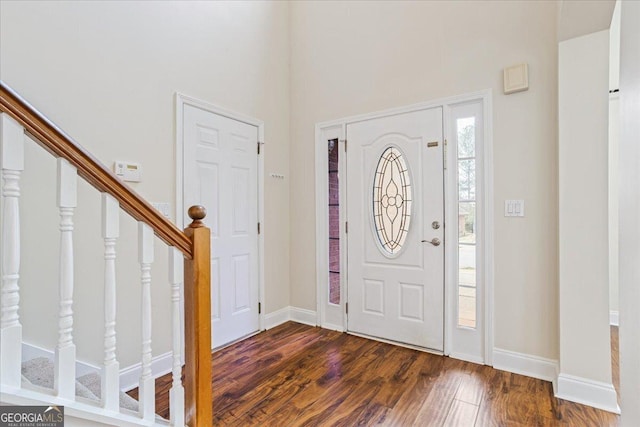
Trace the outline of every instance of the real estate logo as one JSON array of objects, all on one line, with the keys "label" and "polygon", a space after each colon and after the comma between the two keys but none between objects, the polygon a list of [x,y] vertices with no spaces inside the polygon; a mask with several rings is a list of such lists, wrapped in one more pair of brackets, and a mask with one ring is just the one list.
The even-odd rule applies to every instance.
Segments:
[{"label": "real estate logo", "polygon": [[64,406],[17,406],[0,406],[0,427],[64,427]]}]

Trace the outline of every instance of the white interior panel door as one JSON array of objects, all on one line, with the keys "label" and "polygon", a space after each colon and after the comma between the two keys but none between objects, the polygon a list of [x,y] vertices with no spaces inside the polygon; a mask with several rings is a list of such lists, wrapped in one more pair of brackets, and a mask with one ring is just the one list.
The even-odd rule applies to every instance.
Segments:
[{"label": "white interior panel door", "polygon": [[184,208],[201,203],[207,210],[206,224],[211,228],[211,278],[212,346],[218,347],[257,331],[259,327],[258,240],[257,229],[258,217],[257,154],[258,128],[254,126],[185,104],[183,117],[184,147]]},{"label": "white interior panel door", "polygon": [[444,300],[443,153],[442,108],[424,110],[369,120],[347,125],[348,275],[348,331],[436,350],[443,351]]}]

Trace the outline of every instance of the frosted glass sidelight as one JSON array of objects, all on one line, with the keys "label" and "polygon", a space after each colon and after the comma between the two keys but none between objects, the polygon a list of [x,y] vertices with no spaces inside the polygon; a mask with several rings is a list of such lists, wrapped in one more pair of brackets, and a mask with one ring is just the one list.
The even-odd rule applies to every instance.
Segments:
[{"label": "frosted glass sidelight", "polygon": [[396,147],[389,147],[384,150],[377,164],[373,186],[373,216],[376,234],[382,248],[389,255],[397,254],[401,249],[406,239],[409,230],[412,198],[412,191],[408,168],[407,164],[403,155]]}]

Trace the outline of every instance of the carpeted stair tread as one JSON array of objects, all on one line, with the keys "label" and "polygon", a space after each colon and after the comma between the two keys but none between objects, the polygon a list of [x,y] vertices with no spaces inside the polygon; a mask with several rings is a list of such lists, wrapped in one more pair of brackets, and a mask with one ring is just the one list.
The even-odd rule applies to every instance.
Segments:
[{"label": "carpeted stair tread", "polygon": [[[22,363],[22,377],[25,382],[41,387],[50,389],[54,389],[54,373],[55,365],[51,359],[44,357],[38,357]],[[86,398],[95,401],[100,401],[101,395],[101,377],[96,373],[90,373],[76,379],[76,396]],[[138,411],[138,401],[121,391],[119,396],[120,402],[120,407],[135,411]]]},{"label": "carpeted stair tread", "polygon": [[[22,363],[22,380],[23,384],[30,384],[41,387],[50,389],[54,389],[54,374],[55,366],[53,361],[46,357],[38,357]],[[76,378],[76,396],[99,402],[101,398],[101,376],[97,373],[93,372]],[[121,390],[119,396],[120,407],[129,410],[137,412],[139,407],[138,401]],[[157,415],[156,415],[157,420],[168,421]]]},{"label": "carpeted stair tread", "polygon": [[[101,400],[101,377],[96,373],[90,373],[77,378],[77,382],[84,386],[92,392],[97,398],[97,400]],[[120,391],[119,395],[120,407],[134,411],[138,411],[138,401],[133,398],[124,392]]]},{"label": "carpeted stair tread", "polygon": [[22,363],[22,374],[31,384],[42,387],[52,389],[54,388],[54,363],[49,359],[45,357],[38,357]]}]

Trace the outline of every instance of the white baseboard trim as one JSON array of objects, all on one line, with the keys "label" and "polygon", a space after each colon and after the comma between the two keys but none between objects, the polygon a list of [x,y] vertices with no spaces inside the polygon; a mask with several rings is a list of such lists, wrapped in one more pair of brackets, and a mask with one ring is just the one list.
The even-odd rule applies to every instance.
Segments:
[{"label": "white baseboard trim", "polygon": [[557,377],[558,365],[557,361],[527,354],[519,353],[498,348],[494,348],[493,355],[493,368],[540,379],[551,382],[555,382]]},{"label": "white baseboard trim", "polygon": [[[23,342],[22,347],[22,363],[38,357],[44,357],[53,361],[55,357],[54,351],[51,351],[29,343]],[[100,372],[100,368],[91,364],[77,360],[76,363],[76,378],[77,378],[90,373]]]},{"label": "white baseboard trim", "polygon": [[290,307],[288,306],[274,312],[266,314],[264,318],[265,324],[265,329],[269,329],[273,328],[290,320],[291,320],[290,315]]},{"label": "white baseboard trim", "polygon": [[610,325],[615,326],[619,326],[619,312],[617,311],[612,311],[614,310],[610,311]]},{"label": "white baseboard trim", "polygon": [[452,358],[477,364],[481,364],[481,365],[485,364],[483,359],[473,355],[469,355],[461,353],[451,352],[448,356]]},{"label": "white baseboard trim", "polygon": [[617,402],[617,394],[613,385],[609,383],[605,383],[561,373],[558,377],[558,385],[555,397],[590,406],[620,415],[620,408]]},{"label": "white baseboard trim", "polygon": [[310,310],[294,307],[290,307],[291,320],[299,323],[306,324],[312,326],[317,326],[317,318],[316,311]]},{"label": "white baseboard trim", "polygon": [[[137,363],[128,367],[121,369],[119,374],[120,390],[127,391],[132,389],[138,387],[140,377],[142,369],[141,363]],[[152,376],[155,378],[166,374],[172,371],[172,357],[173,353],[170,351],[152,358]]]},{"label": "white baseboard trim", "polygon": [[330,323],[325,323],[319,326],[323,327],[322,328],[339,332],[345,332],[345,328],[343,326]]},{"label": "white baseboard trim", "polygon": [[265,315],[265,329],[270,329],[288,321],[292,321],[312,326],[316,326],[316,312],[314,311],[291,306],[287,306],[274,312]]}]

